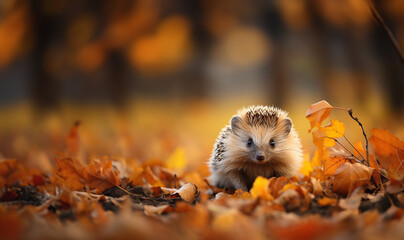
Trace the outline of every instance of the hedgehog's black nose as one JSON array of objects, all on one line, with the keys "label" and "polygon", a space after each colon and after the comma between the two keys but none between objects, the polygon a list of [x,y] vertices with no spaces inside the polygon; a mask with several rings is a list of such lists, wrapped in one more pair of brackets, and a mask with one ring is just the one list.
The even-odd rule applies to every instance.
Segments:
[{"label": "hedgehog's black nose", "polygon": [[256,155],[256,159],[259,161],[263,161],[265,158],[265,156],[259,153],[259,154]]}]

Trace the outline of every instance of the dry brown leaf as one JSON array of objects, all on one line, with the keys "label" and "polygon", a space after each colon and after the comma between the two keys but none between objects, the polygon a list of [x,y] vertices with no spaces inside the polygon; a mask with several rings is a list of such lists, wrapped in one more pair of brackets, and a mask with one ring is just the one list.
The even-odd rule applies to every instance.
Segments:
[{"label": "dry brown leaf", "polygon": [[391,175],[400,176],[404,173],[404,142],[402,141],[387,130],[383,129],[375,128],[371,130],[372,137],[368,138],[374,149],[375,154],[380,163],[381,167],[385,168]]},{"label": "dry brown leaf", "polygon": [[269,194],[274,197],[277,198],[279,195],[285,184],[289,183],[290,181],[288,178],[284,177],[280,177],[276,178],[274,177],[269,179]]},{"label": "dry brown leaf", "polygon": [[302,203],[301,199],[298,192],[294,190],[290,189],[288,189],[280,194],[274,201],[274,205],[275,204],[283,205],[284,206],[286,210],[290,211],[299,209]]},{"label": "dry brown leaf", "polygon": [[333,107],[327,102],[323,100],[309,106],[309,107],[306,113],[306,118],[310,121],[311,127],[309,131],[309,132],[315,127],[320,127],[323,121],[329,116],[331,111]]},{"label": "dry brown leaf", "polygon": [[312,177],[311,176],[310,181],[312,185],[312,193],[317,197],[324,195],[323,194],[323,189],[320,183],[316,178]]},{"label": "dry brown leaf", "polygon": [[368,167],[358,163],[350,164],[352,163],[342,163],[335,172],[333,176],[333,190],[338,193],[344,195],[349,195],[358,187],[367,185],[373,173],[374,169]]},{"label": "dry brown leaf", "polygon": [[173,194],[178,194],[183,200],[189,203],[192,203],[195,199],[196,195],[198,191],[197,186],[191,183],[187,183],[183,186],[177,191]]},{"label": "dry brown leaf", "polygon": [[153,206],[151,205],[145,205],[144,208],[144,212],[147,216],[160,215],[166,211],[170,206],[168,205]]},{"label": "dry brown leaf", "polygon": [[356,210],[359,208],[364,190],[363,188],[356,188],[349,197],[348,197],[344,199],[340,199],[339,204],[340,207],[347,210]]}]

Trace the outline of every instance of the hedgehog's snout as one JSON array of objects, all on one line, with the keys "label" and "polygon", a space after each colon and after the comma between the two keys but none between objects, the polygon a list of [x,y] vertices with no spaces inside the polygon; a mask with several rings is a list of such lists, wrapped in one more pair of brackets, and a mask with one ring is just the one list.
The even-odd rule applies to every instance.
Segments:
[{"label": "hedgehog's snout", "polygon": [[261,161],[265,160],[265,156],[261,153],[257,153],[256,156],[256,160]]}]

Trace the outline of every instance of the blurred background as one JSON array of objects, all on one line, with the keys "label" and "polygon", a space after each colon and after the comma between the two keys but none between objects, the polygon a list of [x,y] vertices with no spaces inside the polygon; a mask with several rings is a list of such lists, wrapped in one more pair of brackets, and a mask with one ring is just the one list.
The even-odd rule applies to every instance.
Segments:
[{"label": "blurred background", "polygon": [[[124,0],[1,0],[0,5],[0,158],[17,158],[35,165],[44,165],[47,160],[53,161],[58,151],[63,151],[68,130],[77,119],[81,122],[80,135],[84,158],[105,155],[137,159],[141,161],[154,158],[165,159],[177,149],[184,153],[190,165],[197,166],[207,161],[216,137],[238,108],[252,104],[275,105],[288,111],[303,141],[305,152],[314,154],[305,114],[309,105],[324,99],[334,106],[352,108],[368,132],[374,127],[386,128],[404,139],[404,67],[394,46],[382,27],[372,17],[366,0],[225,0],[221,1],[205,0],[144,0],[140,1]],[[399,0],[374,1],[375,6],[397,39],[400,46],[404,46],[404,1]],[[359,127],[343,112],[336,112],[331,115],[348,125],[346,136],[353,141],[363,140]]]}]

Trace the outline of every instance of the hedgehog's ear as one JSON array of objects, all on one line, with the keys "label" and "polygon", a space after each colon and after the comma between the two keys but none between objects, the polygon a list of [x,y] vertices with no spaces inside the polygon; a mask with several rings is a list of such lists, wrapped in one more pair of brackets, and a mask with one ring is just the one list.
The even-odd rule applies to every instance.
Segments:
[{"label": "hedgehog's ear", "polygon": [[289,118],[285,118],[282,122],[283,122],[284,128],[284,132],[285,136],[288,136],[291,131],[292,127],[292,122]]},{"label": "hedgehog's ear", "polygon": [[239,133],[241,129],[240,124],[241,126],[242,119],[238,116],[233,116],[230,122],[231,124],[231,128],[232,132],[236,134],[237,136],[238,134]]}]

